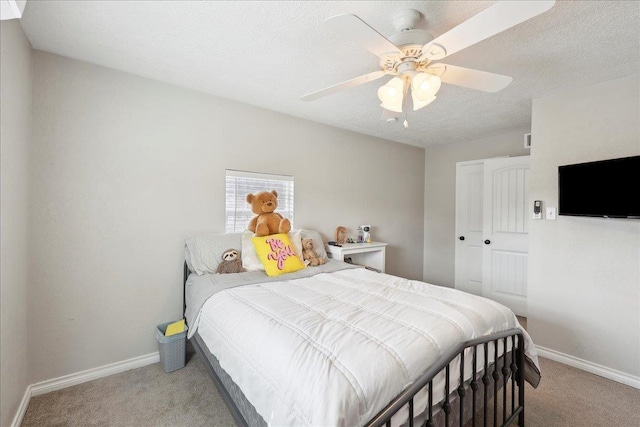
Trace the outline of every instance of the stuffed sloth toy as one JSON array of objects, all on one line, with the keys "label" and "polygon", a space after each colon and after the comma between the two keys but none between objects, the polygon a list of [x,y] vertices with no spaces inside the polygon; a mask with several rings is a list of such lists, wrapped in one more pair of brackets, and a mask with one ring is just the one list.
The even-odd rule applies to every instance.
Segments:
[{"label": "stuffed sloth toy", "polygon": [[239,273],[245,271],[242,265],[241,255],[241,251],[234,249],[227,249],[222,255],[222,262],[217,266],[216,274],[220,274]]},{"label": "stuffed sloth toy", "polygon": [[310,266],[317,266],[325,264],[325,259],[321,258],[317,256],[313,249],[313,240],[309,238],[304,238],[306,239],[302,239],[302,250],[303,258],[306,264]]}]

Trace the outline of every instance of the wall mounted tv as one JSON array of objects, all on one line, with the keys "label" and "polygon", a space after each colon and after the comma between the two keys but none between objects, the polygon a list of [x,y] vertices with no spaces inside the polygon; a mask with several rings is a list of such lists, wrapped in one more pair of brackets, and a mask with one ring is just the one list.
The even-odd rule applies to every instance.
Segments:
[{"label": "wall mounted tv", "polygon": [[640,156],[630,157],[561,166],[558,167],[559,189],[559,215],[576,216],[588,216],[618,218],[640,218]]}]

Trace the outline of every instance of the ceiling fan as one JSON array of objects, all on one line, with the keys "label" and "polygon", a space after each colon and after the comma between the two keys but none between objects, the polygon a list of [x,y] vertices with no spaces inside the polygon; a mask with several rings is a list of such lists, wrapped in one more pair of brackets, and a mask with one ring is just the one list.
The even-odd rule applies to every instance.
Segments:
[{"label": "ceiling fan", "polygon": [[[408,109],[408,96],[410,91],[414,111],[421,109],[434,101],[442,82],[459,86],[490,92],[500,91],[511,83],[512,77],[435,62],[547,11],[555,4],[555,0],[536,0],[532,1],[500,1],[457,26],[434,39],[428,32],[414,28],[421,18],[420,11],[409,9],[400,11],[392,18],[398,33],[386,38],[358,17],[351,14],[337,15],[326,20],[325,24],[346,38],[352,40],[380,58],[380,69],[372,72],[302,96],[301,101],[312,101],[342,90],[379,79],[386,75],[394,76],[377,90],[383,112],[383,118],[393,119]],[[404,127],[409,127],[405,116]]]}]

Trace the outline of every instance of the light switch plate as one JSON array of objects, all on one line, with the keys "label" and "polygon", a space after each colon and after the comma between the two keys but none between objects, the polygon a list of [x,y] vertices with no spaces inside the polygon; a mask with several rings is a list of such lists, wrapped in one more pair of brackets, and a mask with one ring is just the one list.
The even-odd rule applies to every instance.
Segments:
[{"label": "light switch plate", "polygon": [[546,219],[551,220],[556,220],[556,208],[554,207],[547,207],[546,210]]}]

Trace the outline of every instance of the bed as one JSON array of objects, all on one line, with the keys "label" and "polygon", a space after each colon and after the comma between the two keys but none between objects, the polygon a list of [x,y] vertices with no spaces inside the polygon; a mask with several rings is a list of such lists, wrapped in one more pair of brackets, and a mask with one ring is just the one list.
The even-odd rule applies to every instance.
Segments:
[{"label": "bed", "polygon": [[[524,380],[537,387],[540,373],[533,344],[510,310],[496,302],[454,290],[372,271],[336,260],[271,278],[262,271],[251,271],[235,274],[197,274],[192,252],[187,251],[184,269],[184,301],[190,341],[203,359],[221,395],[239,425],[256,426],[279,425],[409,426],[418,425],[495,425],[524,424]],[[249,249],[242,242],[242,235],[217,235],[210,238],[222,240],[217,247]]]}]

